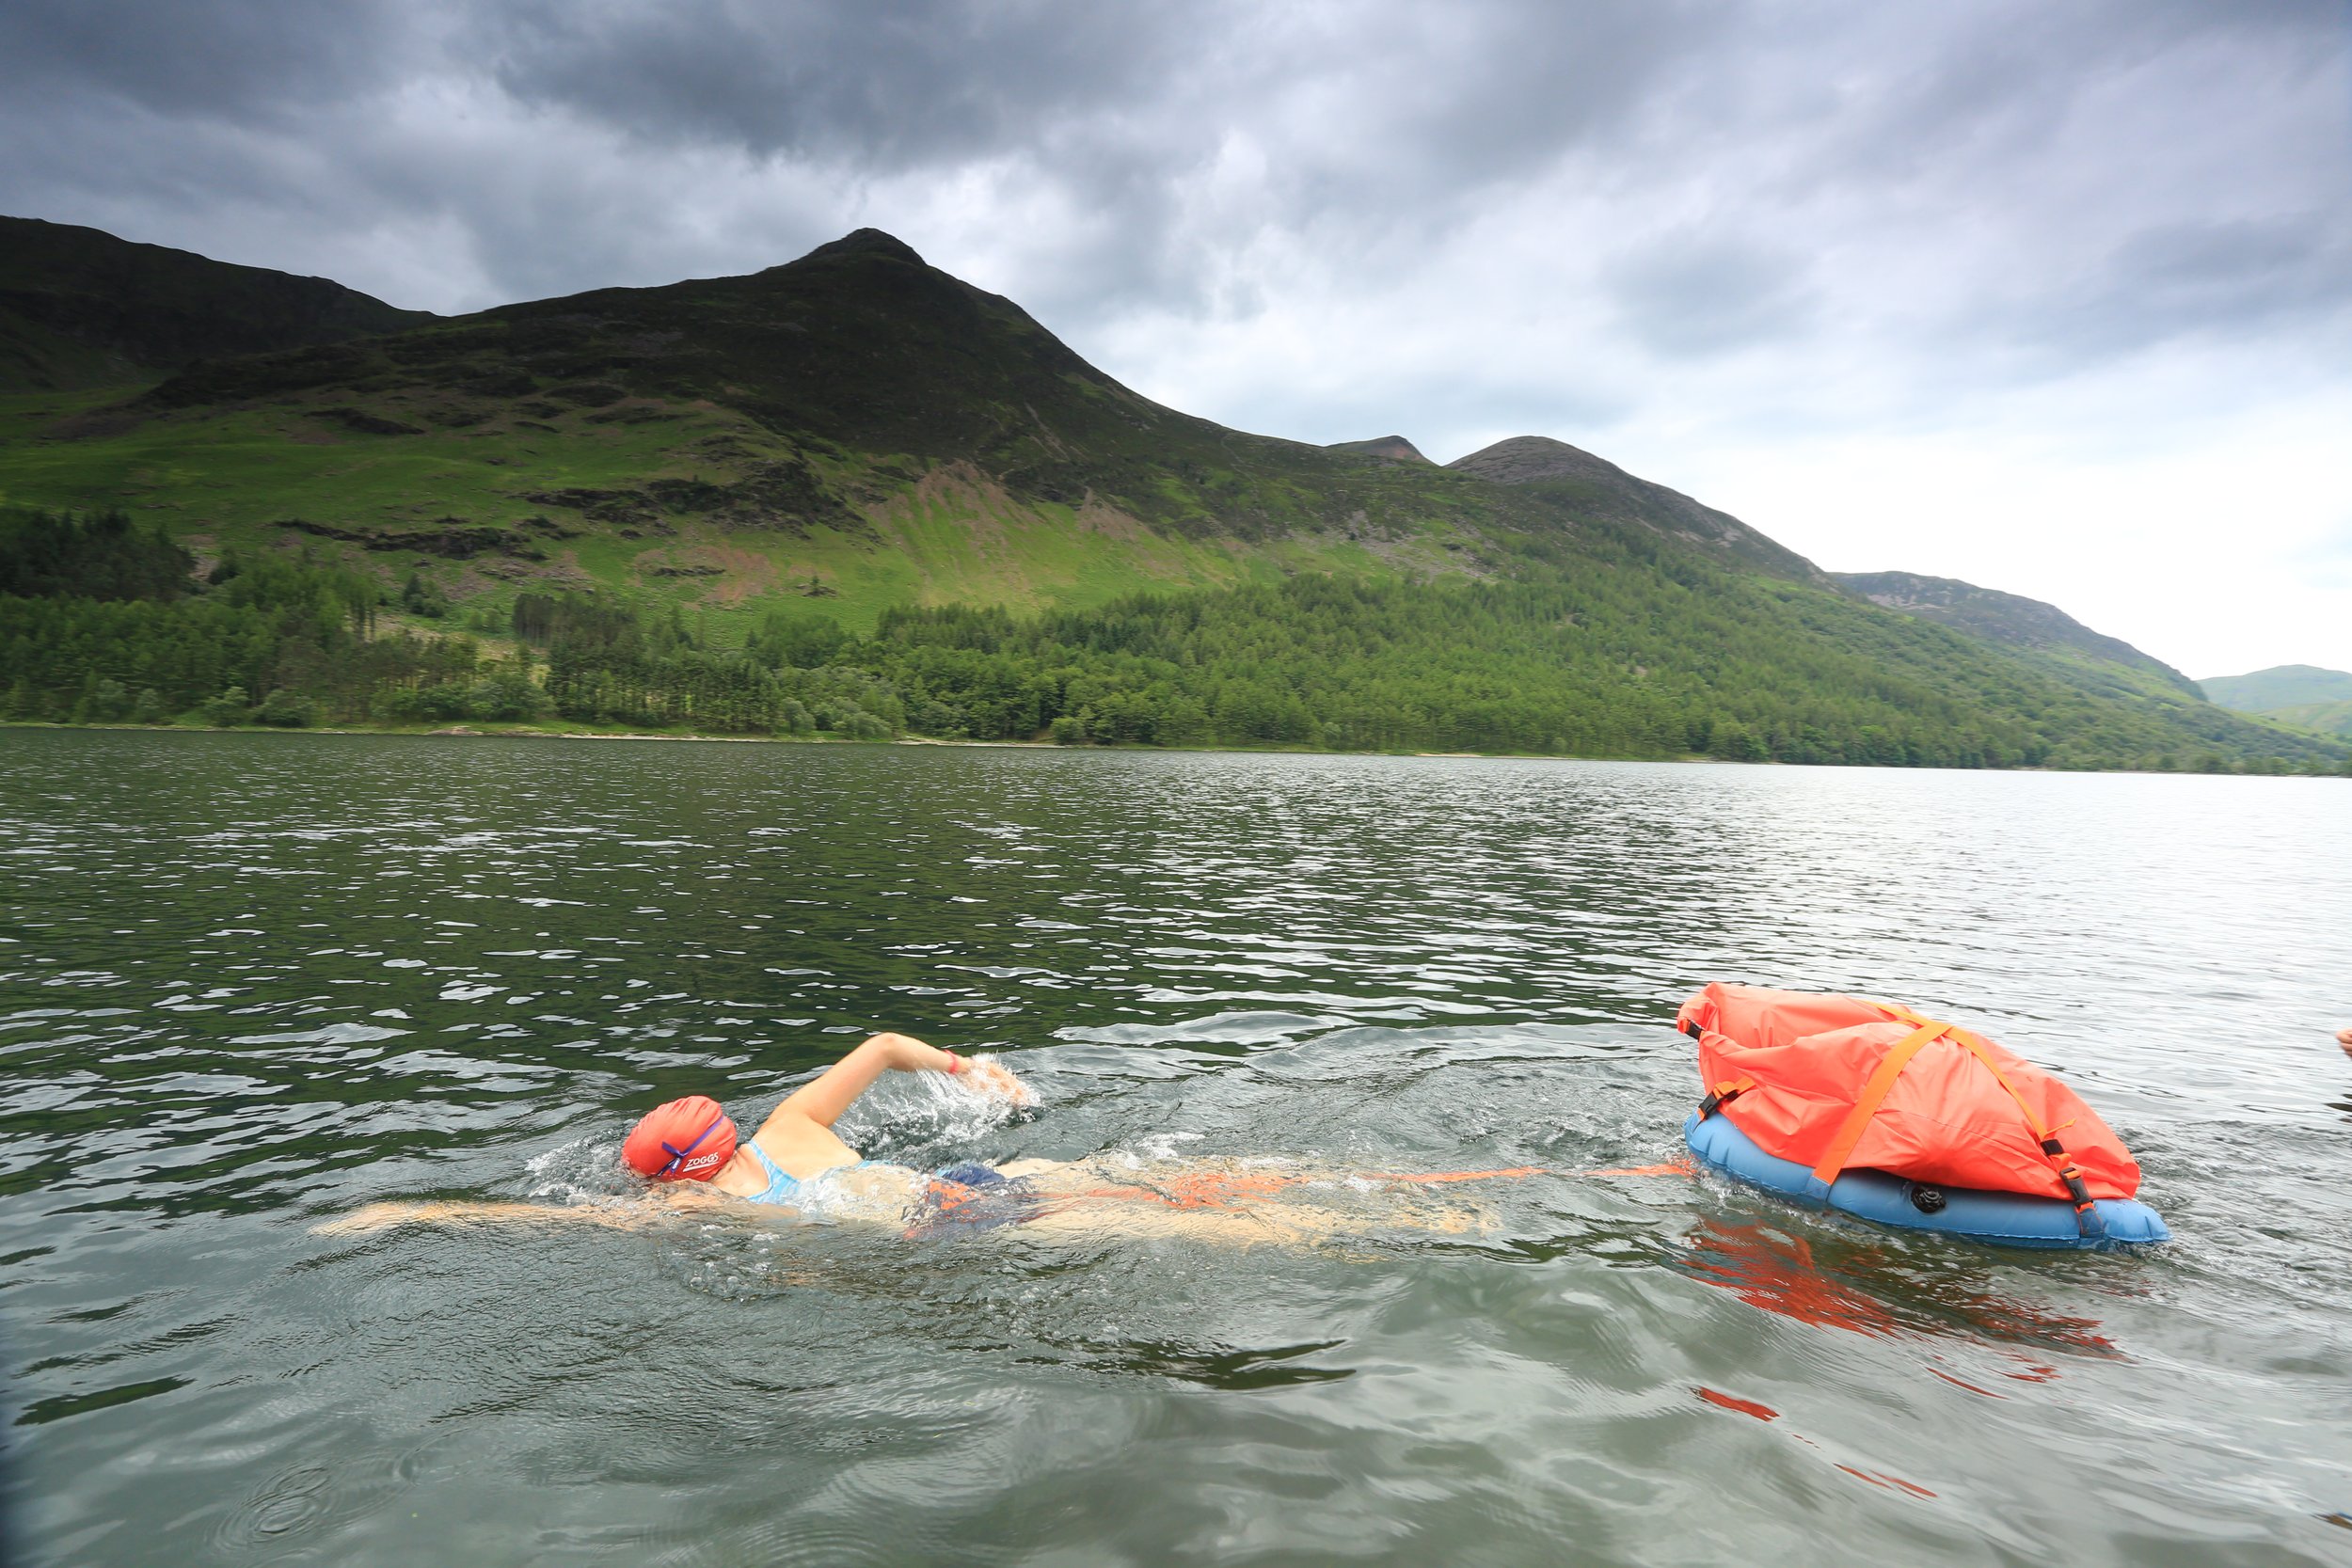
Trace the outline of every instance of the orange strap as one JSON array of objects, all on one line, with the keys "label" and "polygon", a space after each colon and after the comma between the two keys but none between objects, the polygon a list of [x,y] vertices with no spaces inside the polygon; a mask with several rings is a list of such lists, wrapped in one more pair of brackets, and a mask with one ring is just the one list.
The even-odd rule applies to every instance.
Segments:
[{"label": "orange strap", "polygon": [[2051,1164],[2062,1184],[2066,1186],[2078,1215],[2088,1214],[2094,1202],[2079,1168],[2052,1129],[2043,1129],[2026,1101],[1978,1039],[1964,1032],[1956,1031],[1954,1037],[1966,1047],[1995,1079],[2015,1102],[2046,1160]]},{"label": "orange strap", "polygon": [[1850,1113],[1811,1172],[1813,1180],[1826,1187],[1836,1180],[1851,1152],[1905,1066],[1930,1042],[1954,1030],[1952,1024],[1920,1020],[1920,1027],[1892,1047],[1883,1057]]},{"label": "orange strap", "polygon": [[[2080,1171],[2052,1130],[2043,1128],[2028,1104],[1985,1048],[1980,1038],[1966,1031],[1954,1029],[1951,1036],[1986,1069],[2017,1106],[2022,1117],[2043,1155],[2067,1189],[2088,1235],[2099,1230],[2091,1216],[2094,1202]],[[1926,1022],[1909,1009],[1882,1003],[1871,1003],[1904,1022]]]},{"label": "orange strap", "polygon": [[1706,1096],[1698,1108],[1697,1114],[1702,1121],[1716,1114],[1723,1106],[1742,1094],[1757,1086],[1757,1081],[1751,1076],[1744,1076],[1737,1080],[1718,1083]]}]

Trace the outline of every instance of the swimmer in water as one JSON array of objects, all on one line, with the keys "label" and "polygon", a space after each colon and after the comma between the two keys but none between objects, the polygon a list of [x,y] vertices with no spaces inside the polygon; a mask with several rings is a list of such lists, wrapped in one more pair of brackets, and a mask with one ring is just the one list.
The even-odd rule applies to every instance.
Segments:
[{"label": "swimmer in water", "polygon": [[962,1057],[905,1035],[879,1033],[780,1102],[747,1141],[717,1102],[700,1095],[671,1101],[641,1117],[623,1143],[622,1160],[664,1203],[556,1206],[526,1203],[392,1202],[372,1204],[315,1228],[328,1234],[365,1232],[410,1223],[569,1222],[635,1229],[667,1211],[754,1205],[796,1211],[805,1217],[899,1224],[913,1236],[1015,1223],[1032,1230],[1188,1235],[1225,1241],[1302,1241],[1361,1226],[1363,1219],[1311,1203],[1263,1201],[1292,1189],[1318,1185],[1404,1198],[1385,1219],[1445,1232],[1484,1228],[1484,1216],[1461,1205],[1432,1203],[1425,1196],[1432,1184],[1539,1174],[1532,1168],[1428,1175],[1373,1175],[1236,1161],[1017,1161],[997,1167],[967,1162],[932,1173],[865,1159],[833,1131],[835,1121],[886,1071],[940,1071],[980,1094],[1018,1107],[1033,1104],[1036,1097],[1014,1074],[994,1062]]}]

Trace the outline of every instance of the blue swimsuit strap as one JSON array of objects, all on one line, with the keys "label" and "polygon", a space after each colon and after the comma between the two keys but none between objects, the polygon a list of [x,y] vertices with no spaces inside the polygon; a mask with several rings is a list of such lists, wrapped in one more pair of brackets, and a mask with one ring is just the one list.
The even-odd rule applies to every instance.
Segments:
[{"label": "blue swimsuit strap", "polygon": [[[803,1180],[786,1172],[754,1141],[746,1146],[770,1176],[770,1185],[759,1194],[753,1196],[748,1201],[768,1204],[779,1204],[790,1201],[803,1184]],[[807,1180],[841,1170],[863,1168],[882,1163],[867,1160],[859,1160],[850,1165],[831,1167]]]},{"label": "blue swimsuit strap", "polygon": [[772,1204],[786,1201],[799,1189],[800,1181],[786,1172],[755,1142],[747,1146],[770,1177],[770,1183],[762,1192],[749,1198],[752,1202]]}]

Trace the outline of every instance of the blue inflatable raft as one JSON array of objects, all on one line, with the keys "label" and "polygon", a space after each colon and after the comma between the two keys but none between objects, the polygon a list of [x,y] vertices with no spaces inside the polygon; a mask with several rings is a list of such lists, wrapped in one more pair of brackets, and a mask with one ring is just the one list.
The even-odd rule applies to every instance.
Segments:
[{"label": "blue inflatable raft", "polygon": [[1711,1167],[1736,1179],[1813,1207],[1823,1207],[1892,1227],[1953,1235],[1993,1243],[2027,1247],[2100,1250],[2170,1240],[2169,1228],[2153,1211],[2135,1199],[2098,1199],[2095,1204],[2096,1225],[2079,1223],[2074,1206],[2064,1199],[2009,1193],[1928,1185],[1873,1169],[1847,1169],[1828,1187],[1826,1201],[1811,1190],[1811,1172],[1801,1164],[1766,1153],[1722,1113],[1704,1117],[1693,1112],[1685,1123],[1686,1141],[1694,1154]]}]

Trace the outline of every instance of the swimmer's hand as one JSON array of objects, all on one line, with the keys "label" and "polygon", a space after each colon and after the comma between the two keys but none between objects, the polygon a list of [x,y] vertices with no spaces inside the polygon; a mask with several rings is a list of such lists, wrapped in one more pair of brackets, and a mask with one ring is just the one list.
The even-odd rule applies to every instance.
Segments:
[{"label": "swimmer's hand", "polygon": [[949,1074],[977,1094],[1005,1101],[1019,1108],[1036,1104],[1035,1092],[993,1058],[965,1056],[930,1045],[910,1036],[885,1034],[871,1037],[860,1050],[879,1050],[888,1067],[900,1070],[934,1070]]},{"label": "swimmer's hand", "polygon": [[962,1058],[956,1076],[959,1082],[974,1092],[990,1098],[1001,1100],[1016,1107],[1031,1107],[1038,1101],[1034,1091],[1007,1068],[992,1058]]},{"label": "swimmer's hand", "polygon": [[868,1037],[845,1057],[786,1098],[762,1127],[763,1135],[771,1130],[787,1140],[806,1134],[791,1130],[802,1120],[828,1130],[885,1070],[941,1072],[971,1084],[977,1092],[1019,1105],[1034,1103],[1034,1096],[1011,1075],[993,1062],[963,1058],[911,1037],[884,1032]]}]

